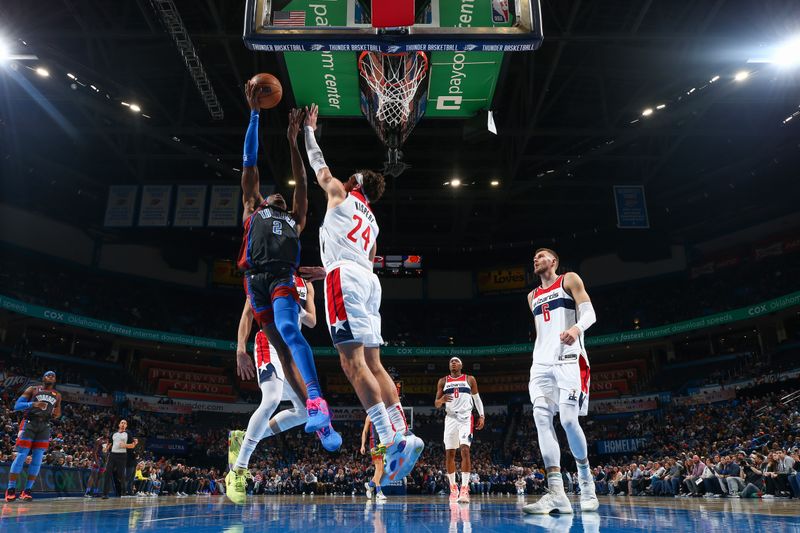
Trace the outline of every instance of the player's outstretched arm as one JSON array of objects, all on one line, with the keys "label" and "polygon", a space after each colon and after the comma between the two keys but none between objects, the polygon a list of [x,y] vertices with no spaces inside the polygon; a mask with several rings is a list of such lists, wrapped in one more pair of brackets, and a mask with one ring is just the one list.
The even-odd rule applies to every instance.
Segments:
[{"label": "player's outstretched arm", "polygon": [[307,294],[305,308],[301,308],[299,317],[303,325],[309,328],[315,328],[317,320],[316,315],[316,308],[314,300],[315,291],[312,282],[306,282]]},{"label": "player's outstretched arm", "polygon": [[305,110],[305,120],[304,135],[309,163],[314,170],[319,184],[325,191],[328,197],[328,209],[332,208],[342,202],[346,196],[346,192],[342,183],[332,175],[314,135],[316,129],[319,110],[317,104],[313,104]]},{"label": "player's outstretched arm", "polygon": [[248,218],[263,201],[259,189],[259,174],[257,165],[259,120],[260,110],[257,94],[257,86],[249,81],[245,86],[246,98],[251,111],[249,123],[245,137],[243,159],[243,168],[241,181],[244,209],[243,218]]},{"label": "player's outstretched arm", "polygon": [[53,418],[57,419],[61,417],[61,405],[62,399],[61,394],[56,391],[55,393],[56,395],[56,402],[52,415]]},{"label": "player's outstretched arm", "polygon": [[573,298],[575,302],[577,310],[577,321],[576,325],[561,333],[560,338],[564,344],[571,345],[596,321],[596,315],[588,294],[581,278],[573,272],[568,272],[564,278],[564,288]]},{"label": "player's outstretched arm", "polygon": [[244,307],[240,319],[237,335],[237,348],[236,352],[237,368],[237,374],[241,379],[247,380],[255,378],[255,369],[253,361],[247,352],[246,344],[250,334],[253,318],[253,312],[249,301],[245,299]]},{"label": "player's outstretched arm", "polygon": [[297,139],[303,123],[303,111],[299,109],[292,109],[289,115],[289,125],[287,131],[287,137],[289,141],[293,176],[295,183],[292,212],[293,216],[297,223],[297,230],[298,234],[302,232],[306,224],[306,220],[308,207],[307,184],[307,176],[304,163],[299,150]]}]

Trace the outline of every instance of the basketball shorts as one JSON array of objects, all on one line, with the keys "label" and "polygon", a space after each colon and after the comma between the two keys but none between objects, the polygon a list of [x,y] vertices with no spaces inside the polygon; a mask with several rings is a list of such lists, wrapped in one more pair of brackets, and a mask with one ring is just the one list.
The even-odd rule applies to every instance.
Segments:
[{"label": "basketball shorts", "polygon": [[25,419],[20,423],[18,435],[15,446],[19,449],[23,448],[32,449],[42,448],[46,450],[49,446],[50,434],[50,427],[47,421],[38,421]]},{"label": "basketball shorts", "polygon": [[545,365],[534,363],[531,369],[529,387],[530,399],[534,406],[540,405],[548,407],[554,415],[558,412],[560,404],[570,404],[579,406],[579,416],[586,416],[588,412],[590,377],[589,365],[585,355],[581,355],[576,362]]},{"label": "basketball shorts", "polygon": [[300,302],[294,280],[293,271],[288,269],[276,274],[266,272],[248,273],[244,274],[244,288],[252,308],[255,320],[262,327],[274,324],[274,315],[272,305],[273,300],[280,297],[289,296]]},{"label": "basketball shorts", "polygon": [[462,445],[471,446],[474,428],[473,418],[470,414],[469,418],[464,419],[451,416],[445,416],[444,435],[444,441],[445,449],[457,449]]},{"label": "basketball shorts", "polygon": [[331,337],[334,345],[345,343],[359,343],[367,347],[377,347],[382,345],[380,308],[382,289],[377,276],[369,270],[352,262],[343,262],[336,265],[328,271],[325,282],[326,319]]}]

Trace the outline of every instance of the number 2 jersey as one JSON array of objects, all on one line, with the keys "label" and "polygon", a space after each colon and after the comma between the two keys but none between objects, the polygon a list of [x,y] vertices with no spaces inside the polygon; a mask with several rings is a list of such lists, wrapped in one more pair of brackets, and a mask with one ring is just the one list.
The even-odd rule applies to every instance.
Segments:
[{"label": "number 2 jersey", "polygon": [[249,217],[245,220],[243,240],[237,263],[239,270],[245,272],[268,272],[276,274],[286,272],[293,272],[299,264],[301,248],[295,221],[291,213],[277,207],[268,205],[264,203]]},{"label": "number 2 jersey", "polygon": [[443,386],[443,391],[445,395],[452,395],[452,400],[445,404],[446,415],[461,420],[468,420],[471,416],[473,408],[473,400],[471,394],[471,388],[466,374],[454,378],[450,375],[445,376],[445,382]]},{"label": "number 2 jersey", "polygon": [[353,262],[365,268],[371,272],[373,268],[370,252],[378,237],[379,229],[376,219],[367,201],[361,192],[357,189],[350,192],[341,204],[327,211],[319,233],[320,237],[320,248],[323,265],[328,272],[337,265],[343,262]]},{"label": "number 2 jersey", "polygon": [[571,346],[563,343],[560,339],[560,333],[577,324],[577,311],[575,301],[563,287],[564,275],[560,275],[552,285],[546,288],[538,287],[533,291],[530,303],[536,330],[536,336],[533,353],[533,363],[547,365],[576,362],[581,354],[586,355],[583,333]]}]

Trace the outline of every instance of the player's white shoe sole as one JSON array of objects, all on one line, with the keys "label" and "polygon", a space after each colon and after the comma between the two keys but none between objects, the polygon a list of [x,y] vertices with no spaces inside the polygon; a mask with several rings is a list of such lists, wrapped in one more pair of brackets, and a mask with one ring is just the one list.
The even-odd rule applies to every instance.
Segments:
[{"label": "player's white shoe sole", "polygon": [[572,514],[573,510],[570,502],[565,493],[561,493],[547,492],[537,502],[523,506],[523,512],[530,514],[549,514],[553,512],[557,512],[561,514]]},{"label": "player's white shoe sole", "polygon": [[593,480],[586,482],[581,482],[580,485],[581,492],[580,497],[580,508],[582,512],[593,512],[598,510],[599,506],[599,501],[596,496],[595,489]]}]

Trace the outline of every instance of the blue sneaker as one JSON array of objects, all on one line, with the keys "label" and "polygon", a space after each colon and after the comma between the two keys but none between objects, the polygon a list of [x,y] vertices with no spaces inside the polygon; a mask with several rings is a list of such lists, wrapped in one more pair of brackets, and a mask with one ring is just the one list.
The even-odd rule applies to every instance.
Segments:
[{"label": "blue sneaker", "polygon": [[384,473],[380,481],[381,486],[389,485],[390,481],[401,480],[412,471],[424,448],[424,443],[421,439],[410,432],[404,435],[397,431],[391,444],[386,449],[384,463]]},{"label": "blue sneaker", "polygon": [[342,444],[342,437],[330,424],[326,427],[315,432],[319,438],[324,449],[329,452],[335,452],[339,450]]},{"label": "blue sneaker", "polygon": [[325,429],[330,426],[331,420],[330,412],[326,401],[321,397],[314,399],[308,399],[306,403],[308,418],[305,427],[305,432],[310,433]]}]

